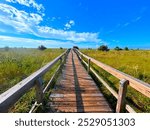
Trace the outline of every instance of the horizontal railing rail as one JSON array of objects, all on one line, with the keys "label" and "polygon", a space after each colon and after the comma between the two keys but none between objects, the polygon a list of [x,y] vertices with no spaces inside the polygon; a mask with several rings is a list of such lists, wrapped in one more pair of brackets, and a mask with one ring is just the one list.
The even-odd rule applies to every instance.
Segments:
[{"label": "horizontal railing rail", "polygon": [[[150,86],[149,84],[142,81],[131,76],[116,69],[99,61],[95,60],[95,59],[84,54],[78,50],[76,49],[74,49],[78,56],[83,62],[87,67],[88,69],[88,71],[92,71],[94,75],[98,78],[100,82],[102,82],[105,87],[110,91],[117,100],[116,112],[123,112],[125,108],[128,112],[135,112],[130,106],[129,104],[125,104],[126,90],[128,85],[129,85],[136,90],[146,96],[150,98]],[[91,64],[90,66],[91,61],[93,63],[104,70],[120,80],[120,84],[119,91],[118,93],[111,88],[103,79],[102,76],[101,78],[91,66],[90,68]],[[82,58],[83,57],[88,60],[88,63]]]},{"label": "horizontal railing rail", "polygon": [[14,86],[0,95],[0,112],[8,112],[9,108],[13,106],[28,90],[35,86],[36,88],[36,94],[37,102],[38,104],[43,102],[43,94],[46,90],[48,88],[42,88],[43,86],[42,76],[47,72],[60,60],[62,61],[63,56],[65,59],[70,49],[69,49],[67,50],[59,56],[52,61],[47,64],[43,67],[32,74],[31,75],[20,82],[18,83]]}]

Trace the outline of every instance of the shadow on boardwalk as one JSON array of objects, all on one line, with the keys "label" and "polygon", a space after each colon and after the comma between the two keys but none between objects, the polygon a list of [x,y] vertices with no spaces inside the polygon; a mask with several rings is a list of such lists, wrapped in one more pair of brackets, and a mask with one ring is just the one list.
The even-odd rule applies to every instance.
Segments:
[{"label": "shadow on boardwalk", "polygon": [[56,83],[55,88],[49,98],[50,100],[48,104],[50,106],[50,110],[47,112],[68,112],[66,113],[75,112],[112,112],[112,111],[109,106],[109,105],[103,95],[99,90],[95,83],[85,70],[77,56],[73,50],[71,50],[67,58],[66,63],[63,68],[62,73],[58,79]]}]

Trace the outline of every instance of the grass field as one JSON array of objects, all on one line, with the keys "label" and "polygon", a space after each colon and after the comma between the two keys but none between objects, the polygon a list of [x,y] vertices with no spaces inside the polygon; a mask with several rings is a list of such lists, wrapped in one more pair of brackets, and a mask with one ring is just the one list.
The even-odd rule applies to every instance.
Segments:
[{"label": "grass field", "polygon": [[[145,82],[150,83],[150,51],[143,50],[139,50],[121,51],[116,51],[112,50],[108,52],[99,51],[95,50],[81,50],[83,53],[95,59],[113,67],[134,77],[144,81]],[[150,112],[150,99],[144,96],[135,90],[130,87],[128,90],[127,95],[127,101],[139,112]],[[105,71],[99,68],[98,66],[94,65],[93,66],[99,75],[100,75],[104,78],[106,82],[110,84],[111,87],[117,91],[118,91],[119,81],[118,79],[117,79],[113,76],[109,74]],[[113,108],[115,108],[116,102],[114,102],[114,99],[110,93],[103,87],[101,87],[102,90],[105,94],[108,99],[111,103]]]},{"label": "grass field", "polygon": [[[11,87],[13,86],[20,81],[27,77],[34,72],[39,69],[47,63],[51,61],[65,51],[66,50],[60,49],[47,49],[43,51],[42,51],[35,49],[10,49],[7,51],[3,49],[0,49],[0,93],[1,93],[7,90]],[[35,101],[35,93],[34,88],[33,88],[20,99],[14,106],[10,111],[13,112],[27,112],[30,110],[31,106]],[[44,76],[44,80],[45,84],[46,84],[52,75],[56,68],[57,68],[58,64],[57,64]]]}]

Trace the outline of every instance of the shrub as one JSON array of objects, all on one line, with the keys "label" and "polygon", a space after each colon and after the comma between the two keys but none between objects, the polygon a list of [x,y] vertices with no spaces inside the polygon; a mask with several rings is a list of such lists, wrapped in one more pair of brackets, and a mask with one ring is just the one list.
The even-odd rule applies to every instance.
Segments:
[{"label": "shrub", "polygon": [[108,46],[104,45],[101,45],[98,49],[98,50],[105,51],[109,51]]},{"label": "shrub", "polygon": [[124,50],[128,51],[130,49],[127,47],[125,47]]},{"label": "shrub", "polygon": [[7,46],[5,47],[4,48],[5,51],[9,51],[9,47]]},{"label": "shrub", "polygon": [[117,46],[113,49],[119,51],[123,49]]},{"label": "shrub", "polygon": [[39,50],[43,50],[48,49],[44,46],[42,45],[38,47]]}]

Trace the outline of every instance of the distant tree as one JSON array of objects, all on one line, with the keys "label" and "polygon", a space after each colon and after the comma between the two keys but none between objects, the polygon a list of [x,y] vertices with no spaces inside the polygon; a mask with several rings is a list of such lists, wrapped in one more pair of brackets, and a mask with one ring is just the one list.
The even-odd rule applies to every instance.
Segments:
[{"label": "distant tree", "polygon": [[61,46],[60,49],[63,49]]},{"label": "distant tree", "polygon": [[74,49],[79,49],[79,47],[77,46],[73,46]]},{"label": "distant tree", "polygon": [[47,49],[45,46],[41,45],[37,48],[40,50],[44,50]]},{"label": "distant tree", "polygon": [[7,46],[5,47],[4,48],[5,51],[9,51],[10,48]]},{"label": "distant tree", "polygon": [[123,49],[117,46],[113,49],[119,51]]},{"label": "distant tree", "polygon": [[125,47],[124,50],[128,51],[130,49],[127,47]]},{"label": "distant tree", "polygon": [[108,46],[104,45],[101,45],[98,49],[98,50],[105,51],[109,51]]}]

